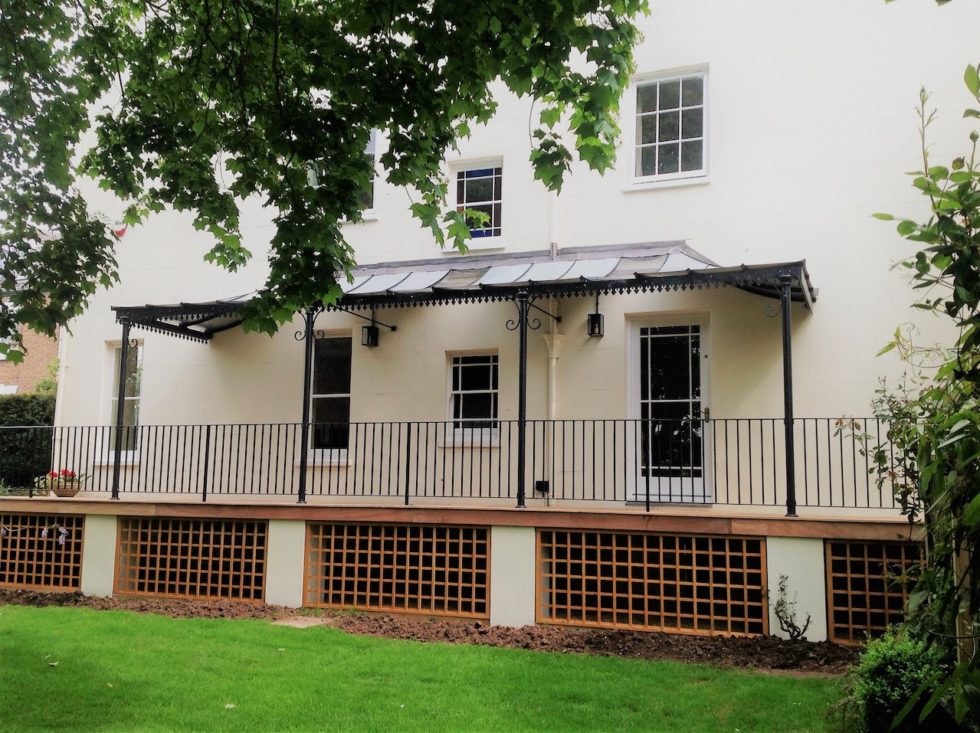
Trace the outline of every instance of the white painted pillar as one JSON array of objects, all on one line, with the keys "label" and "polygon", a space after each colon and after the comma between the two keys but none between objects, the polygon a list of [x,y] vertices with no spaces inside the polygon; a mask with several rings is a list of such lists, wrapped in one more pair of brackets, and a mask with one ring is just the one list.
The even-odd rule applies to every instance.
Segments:
[{"label": "white painted pillar", "polygon": [[304,601],[306,526],[305,520],[277,520],[273,519],[268,521],[265,603],[295,608],[301,607]]},{"label": "white painted pillar", "polygon": [[112,596],[114,589],[114,573],[116,556],[118,523],[116,515],[86,515],[84,520],[81,577],[81,592],[87,596],[105,597]]},{"label": "white painted pillar", "polygon": [[518,627],[535,624],[535,600],[536,558],[535,531],[533,527],[492,526],[491,531],[490,556],[490,625]]},{"label": "white painted pillar", "polygon": [[766,556],[768,569],[769,609],[770,633],[786,638],[787,634],[781,631],[773,609],[779,597],[780,576],[787,576],[787,601],[795,602],[796,622],[802,628],[809,614],[810,624],[805,637],[811,641],[825,641],[828,637],[824,540],[807,538],[767,537]]}]

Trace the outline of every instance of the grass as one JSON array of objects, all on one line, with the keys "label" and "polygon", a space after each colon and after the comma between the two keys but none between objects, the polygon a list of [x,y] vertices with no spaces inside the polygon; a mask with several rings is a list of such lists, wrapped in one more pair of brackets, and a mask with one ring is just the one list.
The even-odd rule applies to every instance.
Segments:
[{"label": "grass", "polygon": [[826,710],[839,694],[839,682],[827,678],[778,676],[698,665],[411,642],[355,636],[327,627],[300,629],[273,626],[264,621],[176,619],[123,612],[99,612],[83,609],[0,606],[0,730],[119,731],[222,730],[358,730],[381,731],[485,730],[816,731],[826,729]]}]

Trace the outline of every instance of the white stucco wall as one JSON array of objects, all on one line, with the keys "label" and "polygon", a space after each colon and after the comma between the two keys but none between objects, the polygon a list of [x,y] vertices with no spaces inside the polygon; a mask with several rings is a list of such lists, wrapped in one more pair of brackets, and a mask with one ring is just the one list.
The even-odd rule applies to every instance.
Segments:
[{"label": "white stucco wall", "polygon": [[[794,306],[794,357],[797,416],[866,415],[878,376],[901,371],[895,358],[874,358],[897,324],[911,319],[912,290],[890,265],[910,250],[889,225],[870,218],[874,211],[921,214],[924,204],[902,173],[919,165],[913,107],[921,84],[929,88],[942,113],[932,131],[936,161],[961,153],[969,125],[959,117],[968,100],[960,82],[980,16],[978,4],[961,1],[939,9],[932,3],[833,2],[802,4],[763,0],[742,4],[687,0],[656,0],[637,51],[637,74],[695,66],[708,68],[708,176],[697,184],[631,190],[633,120],[624,117],[619,168],[603,177],[576,165],[560,196],[552,196],[533,180],[527,158],[529,101],[504,96],[496,119],[475,131],[447,164],[491,158],[504,161],[504,251],[545,250],[553,238],[560,247],[682,239],[723,265],[806,259],[820,298],[812,316]],[[591,298],[561,302],[563,342],[558,370],[558,417],[619,417],[629,415],[627,342],[630,325],[668,312],[697,313],[708,320],[710,409],[713,417],[777,416],[782,408],[779,323],[764,313],[769,301],[735,290],[602,297],[607,332],[603,340],[584,337]],[[73,321],[64,347],[58,420],[62,424],[108,424],[112,378],[107,367],[119,332],[109,306],[203,300],[246,293],[264,282],[266,243],[273,232],[266,212],[250,201],[242,215],[244,241],[256,256],[249,266],[235,275],[202,263],[210,242],[183,215],[166,212],[126,234],[119,251],[122,281],[110,290],[100,290],[87,313]],[[500,353],[500,417],[516,415],[516,336],[503,328],[514,307],[502,303],[380,311],[379,319],[398,325],[397,333],[382,332],[379,349],[358,346],[361,321],[345,314],[324,314],[317,327],[354,334],[352,419],[444,419],[448,414],[448,354],[481,348]],[[299,322],[272,337],[235,331],[220,334],[207,346],[134,331],[145,344],[141,423],[298,421],[301,413],[302,344],[292,339]],[[361,263],[427,258],[448,258],[410,217],[406,192],[379,181],[376,191],[377,220],[346,227]],[[541,337],[531,334],[529,364],[529,417],[547,416],[547,351]],[[101,192],[91,191],[93,204],[113,219],[124,207]],[[939,337],[939,323],[925,318],[923,341]],[[944,39],[920,53],[921,38]]]},{"label": "white stucco wall", "polygon": [[107,597],[114,593],[114,575],[117,543],[118,521],[117,516],[89,514],[85,518],[81,579],[81,592],[88,596]]},{"label": "white stucco wall", "polygon": [[779,597],[778,591],[781,575],[786,577],[786,600],[789,605],[790,613],[795,612],[795,623],[801,628],[809,622],[805,636],[809,641],[825,641],[828,637],[825,564],[824,559],[824,543],[822,539],[790,537],[766,537],[767,574],[769,595],[770,623],[770,633],[787,639],[789,635],[781,630],[774,609]]}]

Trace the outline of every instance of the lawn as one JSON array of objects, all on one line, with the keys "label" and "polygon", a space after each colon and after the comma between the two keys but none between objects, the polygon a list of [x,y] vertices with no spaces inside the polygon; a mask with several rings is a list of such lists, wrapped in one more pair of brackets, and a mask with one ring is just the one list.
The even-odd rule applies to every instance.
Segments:
[{"label": "lawn", "polygon": [[0,606],[0,730],[223,730],[246,731],[283,730],[498,730],[809,731],[826,729],[825,710],[839,693],[838,681],[745,672],[702,665],[556,654],[497,648],[429,644],[356,636],[325,627],[298,629],[274,626],[265,621],[176,619],[123,612],[100,612],[82,609]]}]

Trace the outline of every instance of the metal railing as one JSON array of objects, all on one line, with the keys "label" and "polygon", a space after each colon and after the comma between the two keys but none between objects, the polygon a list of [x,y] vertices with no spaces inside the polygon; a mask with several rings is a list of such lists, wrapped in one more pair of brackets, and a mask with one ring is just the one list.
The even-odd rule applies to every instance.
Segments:
[{"label": "metal railing", "polygon": [[[67,469],[83,475],[85,491],[126,494],[195,495],[205,501],[213,496],[352,497],[397,497],[408,505],[414,498],[517,499],[520,429],[517,420],[497,420],[483,425],[448,422],[373,422],[307,425],[312,447],[307,448],[305,480],[301,475],[303,425],[296,423],[179,425],[144,425],[122,429],[118,484],[114,486],[116,431],[110,427],[0,427],[0,480],[9,485],[31,487],[31,480],[49,470]],[[643,420],[631,419],[527,420],[524,441],[524,482],[528,499],[655,504],[709,504],[782,507],[787,504],[784,423],[781,418]],[[890,487],[878,488],[865,447],[886,445],[887,425],[878,419],[796,418],[793,423],[796,504],[800,507],[898,509]],[[14,454],[31,445],[36,465],[19,465]]]}]

